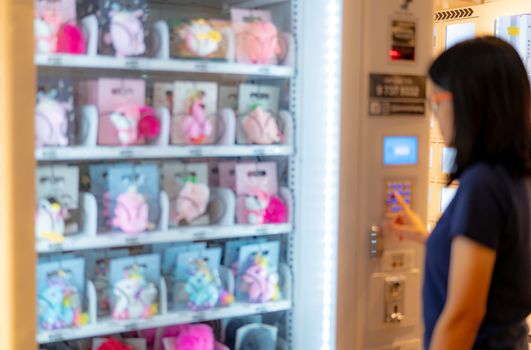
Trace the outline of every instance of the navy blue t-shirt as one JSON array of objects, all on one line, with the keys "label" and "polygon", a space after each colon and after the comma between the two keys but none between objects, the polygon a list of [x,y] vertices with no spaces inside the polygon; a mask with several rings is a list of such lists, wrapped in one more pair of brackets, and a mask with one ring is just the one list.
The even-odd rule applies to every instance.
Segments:
[{"label": "navy blue t-shirt", "polygon": [[459,234],[498,252],[489,291],[486,315],[480,329],[473,349],[490,350],[527,350],[527,337],[528,331],[524,320],[531,311],[531,239],[530,206],[528,196],[529,181],[514,179],[502,165],[492,166],[485,163],[477,163],[464,171],[460,178],[460,186],[455,196],[427,241],[426,249],[425,276],[423,291],[425,332],[424,347],[428,349],[436,323],[444,307],[447,295],[452,239]]}]

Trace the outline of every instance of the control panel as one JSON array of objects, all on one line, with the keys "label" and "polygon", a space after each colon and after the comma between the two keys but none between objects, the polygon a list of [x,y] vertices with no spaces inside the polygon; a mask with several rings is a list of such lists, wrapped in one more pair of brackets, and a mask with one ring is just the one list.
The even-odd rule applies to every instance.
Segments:
[{"label": "control panel", "polygon": [[385,186],[386,190],[385,201],[386,214],[393,213],[399,213],[402,209],[397,199],[394,195],[395,192],[399,193],[404,199],[407,204],[412,205],[413,189],[412,180],[407,179],[405,180],[390,180],[386,181]]}]

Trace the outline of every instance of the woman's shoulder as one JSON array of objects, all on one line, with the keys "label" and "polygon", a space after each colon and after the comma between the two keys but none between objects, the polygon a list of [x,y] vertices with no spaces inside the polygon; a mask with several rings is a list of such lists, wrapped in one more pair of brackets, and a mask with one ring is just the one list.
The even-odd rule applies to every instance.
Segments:
[{"label": "woman's shoulder", "polygon": [[506,209],[510,209],[513,196],[522,190],[522,181],[516,180],[502,164],[490,164],[486,162],[478,162],[466,168],[459,179],[461,189],[469,195],[475,195],[480,192],[489,198],[495,200]]},{"label": "woman's shoulder", "polygon": [[485,162],[478,162],[471,165],[465,169],[459,178],[460,185],[466,184],[489,185],[498,187],[512,181],[512,177],[504,166],[500,164],[492,164]]}]

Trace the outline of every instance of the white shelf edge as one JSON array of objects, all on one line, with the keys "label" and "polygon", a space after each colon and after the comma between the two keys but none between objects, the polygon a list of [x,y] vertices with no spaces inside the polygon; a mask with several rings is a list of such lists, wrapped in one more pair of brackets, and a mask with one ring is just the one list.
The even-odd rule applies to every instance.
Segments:
[{"label": "white shelf edge", "polygon": [[288,156],[293,154],[293,148],[289,145],[267,145],[263,146],[255,145],[232,145],[228,146],[218,145],[210,145],[206,146],[140,146],[120,147],[98,146],[94,147],[78,146],[56,147],[46,147],[35,150],[35,157],[37,161],[69,161],[100,160],[141,159],[160,159],[210,157],[228,157],[251,156]]},{"label": "white shelf edge", "polygon": [[155,231],[135,235],[123,233],[118,233],[100,234],[96,237],[89,236],[71,237],[67,237],[63,243],[53,243],[45,241],[37,241],[36,246],[37,253],[42,254],[59,253],[67,251],[75,251],[93,249],[123,247],[162,243],[169,243],[186,242],[202,240],[224,239],[259,236],[266,236],[290,233],[293,229],[292,224],[272,224],[259,226],[243,225],[219,226],[193,226],[189,227],[172,229],[167,231]]},{"label": "white shelf edge", "polygon": [[39,54],[35,56],[34,62],[38,67],[63,68],[99,69],[166,72],[200,73],[215,74],[223,74],[243,76],[258,76],[274,78],[290,78],[294,76],[294,70],[291,66],[268,65],[256,65],[225,62],[172,59],[140,58],[136,57],[132,58],[118,58],[111,56],[98,56],[55,54]]},{"label": "white shelf edge", "polygon": [[284,300],[280,301],[260,304],[254,304],[237,302],[229,307],[220,307],[205,311],[197,312],[186,310],[173,311],[163,315],[158,315],[148,319],[144,319],[121,321],[109,319],[93,324],[77,328],[49,331],[42,331],[37,336],[37,343],[42,344],[101,336],[122,333],[134,330],[139,330],[162,327],[180,324],[201,322],[232,317],[238,317],[250,315],[289,310],[293,306],[290,300]]}]

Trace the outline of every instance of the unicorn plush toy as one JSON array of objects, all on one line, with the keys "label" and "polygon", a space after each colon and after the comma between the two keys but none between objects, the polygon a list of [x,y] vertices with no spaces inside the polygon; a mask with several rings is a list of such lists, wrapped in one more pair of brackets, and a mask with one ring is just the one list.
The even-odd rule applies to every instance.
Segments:
[{"label": "unicorn plush toy", "polygon": [[112,44],[115,51],[115,55],[118,57],[137,56],[145,53],[146,49],[144,28],[142,20],[144,16],[144,11],[140,10],[129,11],[124,9],[120,9],[119,5],[114,4],[115,8],[109,13],[110,19],[110,31],[105,37],[105,43],[109,45]]},{"label": "unicorn plush toy", "polygon": [[120,319],[149,318],[156,313],[156,300],[158,292],[154,284],[147,282],[143,273],[137,269],[131,269],[124,272],[124,278],[115,283],[113,287],[113,293],[116,299],[112,313],[113,318]]},{"label": "unicorn plush toy", "polygon": [[59,276],[53,276],[48,279],[47,287],[39,294],[38,301],[38,311],[39,325],[44,329],[50,330],[59,329],[81,324],[82,315],[81,310],[81,304],[77,288],[66,279]]},{"label": "unicorn plush toy", "polygon": [[57,90],[52,90],[48,93],[39,93],[37,96],[37,103],[35,111],[35,121],[36,143],[36,147],[51,146],[64,146],[68,145],[68,139],[67,135],[68,127],[68,113],[71,109],[68,103],[64,103],[57,100]]},{"label": "unicorn plush toy", "polygon": [[242,276],[242,282],[243,282],[249,298],[249,301],[255,303],[261,303],[279,299],[279,280],[277,272],[270,271],[269,261],[265,256],[258,254]]}]

